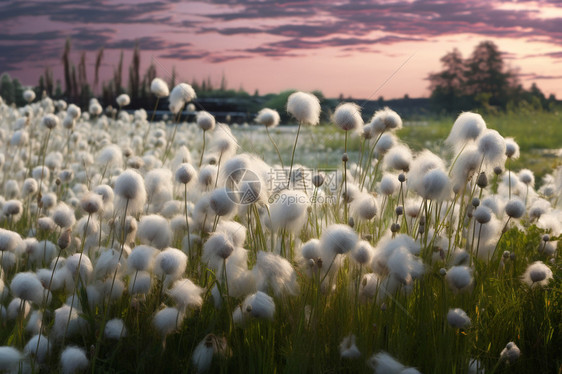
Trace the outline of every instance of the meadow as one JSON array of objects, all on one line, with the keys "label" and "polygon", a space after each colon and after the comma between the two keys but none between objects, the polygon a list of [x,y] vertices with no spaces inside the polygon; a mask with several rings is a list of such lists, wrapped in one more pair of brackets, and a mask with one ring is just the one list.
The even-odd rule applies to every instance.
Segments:
[{"label": "meadow", "polygon": [[153,95],[170,98],[170,119],[156,122],[143,109],[127,114],[128,95],[119,96],[114,109],[104,108],[93,98],[85,109],[25,92],[26,106],[17,108],[0,103],[0,208],[0,372],[19,373],[137,372],[306,373],[559,373],[562,369],[562,262],[558,254],[562,232],[562,169],[558,152],[562,142],[559,112],[481,115],[468,112],[457,117],[406,121],[390,108],[361,115],[361,107],[344,103],[335,110],[331,123],[317,125],[321,107],[314,96],[300,91],[288,97],[287,110],[297,124],[280,126],[277,112],[263,108],[253,125],[223,125],[202,109],[194,123],[183,122],[181,112],[197,95],[187,83],[170,89],[158,78],[152,84]]}]

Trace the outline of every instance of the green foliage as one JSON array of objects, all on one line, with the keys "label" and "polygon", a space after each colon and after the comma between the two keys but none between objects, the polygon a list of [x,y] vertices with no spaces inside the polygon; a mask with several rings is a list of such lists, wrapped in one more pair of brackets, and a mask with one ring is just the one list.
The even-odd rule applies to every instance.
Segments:
[{"label": "green foliage", "polygon": [[554,97],[547,100],[535,83],[528,91],[519,84],[516,73],[506,68],[503,58],[503,54],[492,41],[483,41],[476,46],[469,58],[464,59],[458,49],[453,50],[441,58],[443,68],[441,72],[430,74],[431,105],[433,110],[438,113],[448,113],[478,109],[482,109],[489,113],[498,109],[502,110],[520,108],[549,109],[551,102],[555,101]]}]

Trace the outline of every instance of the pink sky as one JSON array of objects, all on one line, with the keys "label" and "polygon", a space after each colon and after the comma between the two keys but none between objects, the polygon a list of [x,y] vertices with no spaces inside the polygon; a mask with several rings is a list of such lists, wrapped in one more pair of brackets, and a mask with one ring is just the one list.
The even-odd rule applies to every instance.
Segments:
[{"label": "pink sky", "polygon": [[[125,69],[129,65],[131,51],[136,40],[141,45],[142,71],[153,61],[160,77],[167,79],[174,65],[181,80],[204,79],[209,77],[218,84],[224,73],[231,88],[242,87],[251,93],[257,88],[261,93],[276,92],[291,88],[302,90],[320,90],[330,97],[342,95],[356,98],[401,97],[407,94],[412,97],[429,96],[427,75],[440,69],[440,57],[457,47],[466,58],[480,41],[492,39],[504,53],[507,65],[517,70],[525,88],[535,81],[545,94],[562,95],[562,6],[561,0],[539,1],[488,1],[394,0],[327,1],[215,0],[202,2],[100,1],[78,2],[74,0],[44,1],[7,1],[0,4],[0,20],[4,27],[0,34],[0,72],[7,71],[27,84],[35,84],[45,66],[50,66],[58,78],[63,77],[60,59],[65,38],[71,36],[74,62],[78,63],[80,51],[86,51],[88,65],[93,66],[96,50],[104,45],[105,53],[102,80],[110,77],[121,49],[125,51]],[[93,70],[88,77],[93,81]]]}]

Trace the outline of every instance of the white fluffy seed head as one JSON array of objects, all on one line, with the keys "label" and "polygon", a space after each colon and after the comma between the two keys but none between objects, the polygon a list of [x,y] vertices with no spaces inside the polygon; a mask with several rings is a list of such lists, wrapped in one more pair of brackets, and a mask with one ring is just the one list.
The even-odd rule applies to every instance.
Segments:
[{"label": "white fluffy seed head", "polygon": [[152,214],[154,215],[145,215],[141,217],[138,227],[137,236],[142,243],[159,249],[163,249],[167,247],[171,244],[172,234],[171,228],[169,223],[163,216]]},{"label": "white fluffy seed head", "polygon": [[196,94],[191,85],[184,83],[180,83],[173,88],[170,94],[169,101],[169,108],[172,113],[177,114],[182,108],[186,103],[196,98]]},{"label": "white fluffy seed head", "polygon": [[23,93],[23,98],[29,103],[33,101],[36,97],[36,95],[34,91],[30,89],[26,89]]},{"label": "white fluffy seed head", "polygon": [[39,305],[41,304],[43,300],[44,288],[35,273],[29,272],[20,272],[13,278],[10,287],[13,295],[23,300],[29,301]]},{"label": "white fluffy seed head", "polygon": [[20,362],[23,357],[19,350],[15,348],[8,346],[2,346],[0,349],[0,371],[10,373],[19,373],[18,369]]},{"label": "white fluffy seed head", "polygon": [[458,292],[466,290],[470,287],[473,281],[471,269],[466,266],[455,266],[447,271],[446,275],[446,279],[450,286],[453,291]]},{"label": "white fluffy seed head", "polygon": [[459,308],[449,309],[447,316],[447,322],[454,328],[461,328],[463,329],[469,327],[471,323],[471,319],[468,316],[465,311]]},{"label": "white fluffy seed head", "polygon": [[309,200],[307,196],[303,191],[297,190],[283,190],[279,195],[279,197],[270,205],[271,223],[274,230],[287,229],[295,234],[301,229],[305,222],[307,217],[306,213],[309,205]]},{"label": "white fluffy seed head", "polygon": [[37,334],[31,338],[25,346],[23,352],[33,358],[39,363],[44,363],[50,351],[50,344],[49,338],[43,335],[39,335]]},{"label": "white fluffy seed head", "polygon": [[519,358],[521,353],[519,347],[513,342],[509,342],[503,350],[501,351],[500,356],[500,360],[504,360],[508,362],[509,364],[513,364]]},{"label": "white fluffy seed head", "polygon": [[397,144],[389,150],[384,156],[383,162],[385,166],[385,168],[405,171],[408,171],[413,158],[412,153],[410,149],[407,145],[401,144]]},{"label": "white fluffy seed head", "polygon": [[153,94],[160,98],[169,96],[169,90],[168,86],[166,82],[160,78],[154,78],[151,83],[150,89]]},{"label": "white fluffy seed head", "polygon": [[185,270],[187,265],[187,257],[185,253],[178,249],[174,248],[168,248],[158,253],[155,258],[155,265],[154,270],[157,275],[161,276],[165,275],[168,276],[177,277],[182,274]]},{"label": "white fluffy seed head", "polygon": [[183,184],[187,184],[191,181],[193,180],[197,173],[193,166],[189,163],[183,163],[176,169],[175,174],[175,180],[179,183]]},{"label": "white fluffy seed head", "polygon": [[320,239],[323,251],[334,256],[338,254],[344,254],[352,250],[356,246],[358,239],[357,233],[352,228],[347,225],[339,224],[333,224],[324,230]]},{"label": "white fluffy seed head", "polygon": [[520,156],[520,150],[519,146],[512,137],[507,137],[506,139],[505,137],[506,149],[506,156],[510,159],[515,160],[519,158]]},{"label": "white fluffy seed head", "polygon": [[551,269],[541,261],[536,261],[527,267],[527,268],[521,279],[524,283],[531,287],[546,286],[553,277],[553,273]]},{"label": "white fluffy seed head", "polygon": [[74,104],[70,104],[67,109],[66,111],[68,116],[69,116],[74,119],[78,119],[79,118],[81,114],[81,110],[80,107],[79,107]]},{"label": "white fluffy seed head", "polygon": [[117,203],[118,208],[123,211],[127,206],[127,214],[135,214],[141,211],[146,201],[147,194],[143,178],[136,170],[129,169],[122,172],[116,179],[115,184],[114,191],[118,198]]},{"label": "white fluffy seed head", "polygon": [[68,228],[74,225],[76,221],[74,210],[70,208],[66,203],[60,202],[55,209],[51,217],[55,223],[57,225],[62,228]]},{"label": "white fluffy seed head", "polygon": [[302,245],[301,250],[301,254],[304,259],[312,259],[314,260],[320,257],[321,257],[322,252],[321,251],[321,247],[320,240],[313,238],[308,241]]},{"label": "white fluffy seed head", "polygon": [[76,347],[71,346],[64,349],[61,355],[61,367],[63,374],[73,374],[84,370],[88,367],[89,363],[84,349]]},{"label": "white fluffy seed head", "polygon": [[196,285],[191,281],[191,280],[183,278],[185,279],[180,279],[174,282],[172,286],[167,292],[174,301],[180,310],[185,310],[188,308],[193,309],[197,309],[201,307],[203,302],[201,295],[204,291],[204,289]]},{"label": "white fluffy seed head", "polygon": [[209,203],[210,206],[217,216],[225,216],[229,215],[233,213],[237,207],[238,200],[237,196],[225,187],[221,187],[223,188],[218,188],[211,192]]},{"label": "white fluffy seed head", "polygon": [[109,339],[118,340],[126,336],[127,336],[127,330],[122,319],[116,318],[107,321],[104,332],[104,336]]},{"label": "white fluffy seed head", "polygon": [[357,130],[363,126],[363,121],[361,115],[361,108],[357,104],[353,103],[341,103],[336,109],[333,116],[333,120],[336,125],[340,128],[345,131],[353,130]]},{"label": "white fluffy seed head", "polygon": [[163,309],[156,313],[153,319],[153,324],[155,328],[159,333],[163,337],[164,337],[175,331],[179,326],[182,321],[183,317],[182,313],[176,308],[169,307]]},{"label": "white fluffy seed head", "polygon": [[505,206],[505,212],[509,217],[517,219],[522,217],[524,215],[525,211],[525,205],[521,200],[517,198],[514,198],[507,202]]},{"label": "white fluffy seed head", "polygon": [[350,209],[352,216],[359,220],[370,220],[374,218],[377,214],[379,210],[379,205],[377,199],[371,194],[362,192],[358,194],[358,196],[354,198],[350,204]]},{"label": "white fluffy seed head", "polygon": [[81,207],[86,213],[91,214],[97,213],[99,211],[103,208],[103,201],[102,196],[94,192],[88,192],[81,198],[80,203]]},{"label": "white fluffy seed head", "polygon": [[196,117],[196,122],[198,127],[204,131],[210,131],[214,129],[216,124],[214,116],[212,115],[208,112],[204,111],[199,111]]},{"label": "white fluffy seed head", "polygon": [[477,140],[477,145],[480,153],[483,158],[485,164],[492,167],[502,164],[506,156],[506,146],[504,138],[495,130],[486,129],[482,134]]},{"label": "white fluffy seed head", "polygon": [[490,221],[492,217],[492,213],[491,209],[486,206],[482,205],[480,205],[472,213],[474,218],[477,222],[481,224],[485,224],[489,222]]},{"label": "white fluffy seed head", "polygon": [[370,123],[371,128],[372,132],[372,136],[377,136],[382,133],[386,131],[392,131],[400,129],[402,126],[402,120],[398,114],[394,111],[387,107],[386,107],[381,110],[376,111],[373,116]]},{"label": "white fluffy seed head", "polygon": [[267,108],[264,108],[259,111],[255,120],[257,122],[264,125],[266,127],[271,128],[275,127],[279,125],[280,119],[279,113],[275,110]]},{"label": "white fluffy seed head", "polygon": [[400,374],[406,367],[387,353],[382,351],[370,357],[368,361],[368,365],[373,369],[375,374]]},{"label": "white fluffy seed head", "polygon": [[314,95],[310,93],[300,92],[295,92],[289,96],[287,104],[287,112],[291,114],[298,121],[302,123],[314,125],[318,124],[321,110],[319,99]]},{"label": "white fluffy seed head", "polygon": [[121,107],[123,107],[129,105],[131,100],[130,99],[129,95],[125,94],[120,94],[116,99],[117,104]]},{"label": "white fluffy seed head", "polygon": [[469,112],[465,112],[460,114],[454,123],[449,135],[445,141],[446,144],[450,146],[458,153],[466,143],[477,139],[486,128],[486,124],[482,116],[476,113]]},{"label": "white fluffy seed head", "polygon": [[43,126],[48,129],[51,130],[58,126],[59,122],[60,124],[60,118],[53,114],[48,114],[43,117],[43,118],[41,122],[42,126]]},{"label": "white fluffy seed head", "polygon": [[531,170],[527,169],[521,169],[518,174],[518,177],[520,181],[524,184],[529,187],[534,187],[535,182],[535,178],[534,174]]},{"label": "white fluffy seed head", "polygon": [[449,195],[451,187],[449,179],[447,173],[440,169],[433,169],[428,172],[424,176],[421,183],[416,190],[419,194],[419,195],[425,199],[432,200],[441,200],[446,199]]},{"label": "white fluffy seed head", "polygon": [[365,240],[360,240],[357,244],[355,248],[351,252],[351,258],[355,260],[359,265],[365,265],[370,263],[374,254],[374,249],[369,242]]},{"label": "white fluffy seed head", "polygon": [[247,314],[252,317],[260,319],[267,319],[272,320],[274,316],[275,312],[275,304],[273,298],[262,291],[259,291],[254,294],[247,296],[242,305],[242,312]]}]

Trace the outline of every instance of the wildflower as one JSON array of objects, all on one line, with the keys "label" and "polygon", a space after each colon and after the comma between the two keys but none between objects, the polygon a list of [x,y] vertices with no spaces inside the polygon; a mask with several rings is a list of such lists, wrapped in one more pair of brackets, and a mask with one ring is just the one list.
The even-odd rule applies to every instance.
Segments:
[{"label": "wildflower", "polygon": [[506,360],[508,364],[513,364],[519,358],[521,353],[520,350],[517,345],[513,342],[508,342],[505,348],[501,351],[500,356],[500,360]]},{"label": "wildflower", "polygon": [[369,242],[365,240],[360,240],[351,252],[351,258],[357,262],[358,264],[365,265],[370,263],[374,254],[374,249]]},{"label": "wildflower", "polygon": [[196,173],[195,169],[194,168],[191,164],[187,163],[183,163],[176,169],[175,176],[175,180],[179,183],[183,184],[187,184],[195,177]]},{"label": "wildflower", "polygon": [[21,352],[14,348],[9,346],[2,346],[0,349],[0,371],[5,372],[13,373],[17,373],[20,362],[23,358]]},{"label": "wildflower", "polygon": [[231,356],[231,351],[227,344],[226,338],[220,338],[212,334],[208,334],[197,346],[194,351],[191,360],[198,373],[202,373],[208,371],[211,366],[213,357],[215,354],[224,358]]},{"label": "wildflower", "polygon": [[336,125],[345,131],[353,130],[357,130],[363,126],[363,121],[361,117],[361,111],[360,107],[356,104],[352,103],[341,103],[336,109],[333,116],[333,120]]},{"label": "wildflower", "polygon": [[52,214],[52,218],[56,225],[62,228],[68,228],[74,225],[76,221],[75,217],[74,212],[66,203],[60,202]]},{"label": "wildflower", "polygon": [[227,216],[233,213],[237,207],[238,199],[236,195],[226,188],[222,187],[214,190],[211,194],[209,202],[211,209],[219,216]]},{"label": "wildflower", "polygon": [[451,289],[456,292],[462,292],[469,289],[473,282],[472,273],[471,269],[466,266],[454,266],[448,270],[445,277]]},{"label": "wildflower", "polygon": [[368,361],[368,365],[373,369],[375,374],[400,374],[406,367],[391,356],[385,352],[379,352],[371,357]]},{"label": "wildflower", "polygon": [[104,332],[104,336],[109,339],[118,340],[123,337],[127,336],[127,330],[124,325],[124,323],[122,319],[115,318],[110,320],[106,323]]},{"label": "wildflower", "polygon": [[452,147],[458,154],[462,148],[467,142],[475,140],[479,137],[486,128],[485,121],[480,114],[469,112],[462,112],[455,121],[449,135],[444,143]]},{"label": "wildflower", "polygon": [[278,296],[285,294],[296,295],[299,288],[295,271],[288,260],[278,255],[269,252],[259,251],[257,254],[257,259],[253,271],[256,281],[258,289],[262,291],[267,291],[268,287],[271,287],[275,295]]},{"label": "wildflower", "polygon": [[48,114],[43,117],[41,124],[46,128],[50,130],[54,129],[60,122],[60,120],[56,115],[52,114]]},{"label": "wildflower", "polygon": [[396,145],[398,141],[395,135],[391,133],[383,133],[378,140],[377,144],[375,146],[374,150],[379,157],[380,158],[386,154],[389,151]]},{"label": "wildflower", "polygon": [[94,192],[87,192],[82,198],[80,202],[82,208],[86,213],[91,214],[97,213],[99,211],[103,208],[103,201],[102,197],[98,194]]},{"label": "wildflower", "polygon": [[510,159],[515,160],[519,158],[520,156],[520,150],[519,146],[512,137],[507,137],[506,139],[505,137],[506,149],[506,156]]},{"label": "wildflower", "polygon": [[522,217],[525,212],[525,207],[524,203],[520,200],[516,198],[514,198],[507,202],[505,206],[505,212],[509,217],[517,219]]},{"label": "wildflower", "polygon": [[70,104],[67,109],[66,111],[67,115],[74,119],[78,119],[80,117],[81,113],[81,111],[80,107],[79,107],[74,104]]},{"label": "wildflower", "polygon": [[81,371],[85,370],[88,366],[89,362],[87,358],[86,353],[82,348],[74,347],[71,346],[64,349],[61,355],[61,366],[63,374],[72,374]]},{"label": "wildflower", "polygon": [[465,328],[470,327],[471,321],[467,314],[463,310],[459,308],[449,309],[447,316],[447,320],[450,325],[455,328]]},{"label": "wildflower", "polygon": [[183,319],[183,314],[176,308],[171,307],[167,307],[157,312],[154,317],[152,322],[155,328],[162,337],[165,337],[178,329]]},{"label": "wildflower", "polygon": [[26,89],[25,91],[24,89],[23,96],[24,100],[25,100],[29,103],[31,103],[36,97],[36,95],[34,91],[30,89]]},{"label": "wildflower", "polygon": [[14,296],[23,300],[30,301],[36,304],[41,304],[43,300],[44,289],[43,286],[37,277],[35,273],[29,272],[21,272],[16,274],[11,283],[11,290]]},{"label": "wildflower", "polygon": [[307,217],[307,209],[309,205],[309,199],[303,191],[297,190],[283,190],[279,195],[279,196],[270,206],[271,223],[274,230],[286,229],[294,233],[299,232],[306,221]]},{"label": "wildflower", "polygon": [[187,264],[187,255],[178,249],[174,248],[167,248],[156,255],[155,259],[155,263],[154,270],[156,275],[161,276],[167,276],[171,279],[176,279],[183,274],[186,268]]},{"label": "wildflower", "polygon": [[403,144],[397,144],[388,150],[384,156],[383,161],[386,169],[403,170],[401,171],[407,172],[409,169],[413,159],[411,150],[407,145]]},{"label": "wildflower", "polygon": [[495,130],[486,129],[483,133],[477,140],[478,149],[485,164],[492,166],[492,167],[497,165],[503,163],[505,157],[506,147],[504,138]]},{"label": "wildflower", "polygon": [[358,219],[367,221],[373,219],[377,214],[379,210],[379,206],[377,200],[373,195],[366,193],[360,193],[358,197],[353,200],[350,205],[350,210],[353,216]]},{"label": "wildflower", "polygon": [[142,244],[146,244],[159,249],[164,249],[170,245],[172,238],[172,233],[169,222],[164,218],[161,215],[146,215],[141,217],[138,228],[137,235]]},{"label": "wildflower", "polygon": [[155,248],[149,246],[143,245],[139,245],[134,247],[131,253],[128,257],[127,262],[128,266],[131,271],[148,271],[152,269],[155,254],[158,252]]},{"label": "wildflower", "polygon": [[331,254],[334,256],[338,254],[344,254],[352,250],[356,245],[358,240],[357,233],[353,229],[346,225],[340,224],[334,224],[325,229],[320,238],[322,248],[325,253]]},{"label": "wildflower", "polygon": [[182,108],[186,103],[196,98],[196,94],[192,87],[188,84],[184,83],[180,83],[173,88],[169,96],[169,109],[173,114],[177,114]]},{"label": "wildflower", "polygon": [[298,122],[303,123],[307,123],[313,125],[317,125],[319,122],[319,118],[321,109],[319,99],[313,94],[302,92],[295,92],[289,96],[287,104],[287,112],[293,115]]},{"label": "wildflower", "polygon": [[46,359],[50,352],[50,345],[49,338],[43,335],[36,334],[28,341],[23,350],[24,354],[28,355],[33,358],[39,363],[44,363]]},{"label": "wildflower", "polygon": [[527,186],[532,187],[534,187],[535,182],[535,178],[533,173],[531,170],[527,169],[521,169],[518,174],[518,176],[519,180]]},{"label": "wildflower", "polygon": [[392,131],[400,129],[402,126],[402,120],[398,114],[394,111],[386,107],[381,110],[376,111],[371,119],[370,124],[372,131],[372,136],[376,136],[386,131]]},{"label": "wildflower", "polygon": [[120,108],[128,105],[130,104],[130,97],[126,94],[120,94],[116,99],[116,101]]},{"label": "wildflower", "polygon": [[118,198],[116,204],[119,210],[122,211],[127,207],[127,213],[131,214],[135,214],[141,211],[146,201],[147,192],[146,191],[143,179],[139,173],[130,169],[121,173],[116,179],[114,191]]},{"label": "wildflower", "polygon": [[175,302],[178,307],[178,309],[184,311],[188,308],[197,309],[201,307],[203,302],[201,295],[204,291],[204,289],[194,284],[191,280],[184,278],[175,281],[170,289],[167,291],[170,296]]},{"label": "wildflower", "polygon": [[160,78],[154,78],[151,83],[151,84],[150,88],[152,93],[156,95],[159,98],[165,97],[169,95],[169,90],[168,86],[165,81]]},{"label": "wildflower", "polygon": [[242,310],[245,314],[254,318],[261,319],[267,319],[272,320],[274,316],[275,310],[275,305],[273,300],[270,296],[265,293],[261,291],[257,291],[257,292],[251,295],[247,296],[242,304]]},{"label": "wildflower", "polygon": [[447,198],[450,192],[450,182],[447,173],[439,169],[432,169],[423,176],[422,183],[417,185],[416,191],[422,198],[430,200],[442,200]]},{"label": "wildflower", "polygon": [[196,122],[198,127],[204,131],[212,131],[215,127],[215,120],[214,116],[209,113],[205,111],[199,111],[196,117]]},{"label": "wildflower", "polygon": [[553,277],[553,273],[551,269],[541,261],[537,261],[528,266],[522,277],[522,281],[526,284],[531,287],[542,286],[546,286]]},{"label": "wildflower", "polygon": [[267,108],[262,108],[258,113],[256,117],[255,121],[269,128],[272,128],[278,126],[280,119],[279,113],[275,110]]},{"label": "wildflower", "polygon": [[356,338],[354,334],[352,334],[345,337],[339,345],[339,349],[341,358],[346,359],[355,359],[360,357],[361,353],[356,345]]}]

